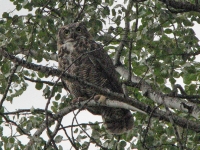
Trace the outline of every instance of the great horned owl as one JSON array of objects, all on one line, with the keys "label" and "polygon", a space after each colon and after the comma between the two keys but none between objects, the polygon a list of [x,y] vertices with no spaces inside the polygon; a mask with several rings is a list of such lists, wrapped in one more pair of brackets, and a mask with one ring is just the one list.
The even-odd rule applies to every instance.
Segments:
[{"label": "great horned owl", "polygon": [[[104,50],[102,46],[94,41],[91,35],[88,31],[83,22],[79,22],[77,23],[72,23],[66,26],[61,27],[58,33],[58,41],[57,43],[59,68],[64,71],[70,74],[78,77],[97,86],[108,89],[111,91],[119,93],[123,93],[122,88],[118,80],[116,71],[111,59],[108,55]],[[104,125],[108,132],[115,134],[121,134],[133,128],[133,119],[132,115],[130,111],[125,109],[113,108],[99,106],[97,107],[91,107],[87,108],[90,112],[96,115],[101,115],[104,123]],[[85,85],[83,85],[77,82],[70,82],[64,79],[63,80],[64,86],[66,90],[69,90],[73,97],[77,99],[83,97],[88,99],[97,94]]]}]

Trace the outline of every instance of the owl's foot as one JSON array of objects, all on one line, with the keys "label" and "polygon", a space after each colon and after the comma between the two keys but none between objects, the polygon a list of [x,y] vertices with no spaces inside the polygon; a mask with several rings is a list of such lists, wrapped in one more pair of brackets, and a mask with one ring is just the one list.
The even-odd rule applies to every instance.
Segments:
[{"label": "owl's foot", "polygon": [[77,98],[76,98],[72,100],[72,104],[74,104],[78,102],[80,102],[88,99],[84,97],[79,97]]},{"label": "owl's foot", "polygon": [[108,99],[103,95],[95,95],[94,98],[94,100],[99,102],[100,103],[106,104],[104,103],[106,103],[106,99]]}]

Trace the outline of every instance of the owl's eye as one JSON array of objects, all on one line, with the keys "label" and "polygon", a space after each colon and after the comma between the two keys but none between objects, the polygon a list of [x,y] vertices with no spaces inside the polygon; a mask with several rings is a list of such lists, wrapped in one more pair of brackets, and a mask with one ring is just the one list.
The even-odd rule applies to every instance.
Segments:
[{"label": "owl's eye", "polygon": [[77,32],[81,32],[81,28],[79,27],[77,27],[76,30]]},{"label": "owl's eye", "polygon": [[66,29],[64,32],[66,35],[69,34],[69,30]]}]

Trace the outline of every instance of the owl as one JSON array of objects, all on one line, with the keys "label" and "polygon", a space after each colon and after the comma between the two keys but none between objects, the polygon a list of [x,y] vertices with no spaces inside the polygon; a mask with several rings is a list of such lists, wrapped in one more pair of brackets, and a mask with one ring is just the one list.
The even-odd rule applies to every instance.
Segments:
[{"label": "owl", "polygon": [[[83,22],[78,22],[76,23],[72,23],[68,25],[64,26],[59,29],[58,36],[57,46],[58,52],[58,57],[59,69],[79,78],[83,80],[91,83],[97,86],[108,89],[113,92],[123,93],[122,88],[117,76],[117,73],[111,59],[108,55],[104,50],[102,46],[94,41],[91,35]],[[126,132],[132,129],[134,120],[130,111],[125,109],[117,108],[113,108],[102,106],[97,106],[93,107],[87,107],[88,111],[95,115],[102,115],[103,123],[107,131],[112,134],[121,134]],[[65,79],[62,79],[63,84],[65,89],[70,92],[74,99],[88,99],[98,94],[86,86],[77,82],[71,82]]]}]

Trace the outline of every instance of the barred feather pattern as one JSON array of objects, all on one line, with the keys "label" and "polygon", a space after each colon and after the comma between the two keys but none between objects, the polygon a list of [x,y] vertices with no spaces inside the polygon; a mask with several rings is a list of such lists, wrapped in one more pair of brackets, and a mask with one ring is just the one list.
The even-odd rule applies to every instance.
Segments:
[{"label": "barred feather pattern", "polygon": [[[123,93],[123,91],[118,79],[116,71],[111,59],[105,51],[101,45],[95,42],[82,21],[78,23],[73,23],[66,26],[61,27],[58,33],[58,40],[57,44],[58,50],[58,56],[59,68],[64,71],[70,74],[78,77],[95,85],[100,87],[109,89],[109,90],[114,92]],[[97,115],[101,115],[104,123],[105,128],[112,134],[121,134],[130,130],[133,128],[133,118],[131,113],[129,110],[116,108],[103,107],[97,106],[99,107],[91,107],[87,108],[91,113]],[[69,91],[75,99],[76,98],[83,97],[88,99],[97,94],[86,86],[87,85],[82,85],[77,82],[70,82],[66,80],[62,80],[64,84],[65,89]]]}]

